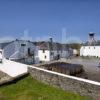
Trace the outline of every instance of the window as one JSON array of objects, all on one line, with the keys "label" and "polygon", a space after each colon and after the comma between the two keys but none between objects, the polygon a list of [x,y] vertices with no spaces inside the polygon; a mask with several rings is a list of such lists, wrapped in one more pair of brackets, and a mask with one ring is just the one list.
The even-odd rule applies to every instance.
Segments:
[{"label": "window", "polygon": [[45,55],[45,60],[47,58]]},{"label": "window", "polygon": [[31,54],[30,49],[29,47],[28,49],[28,55],[30,55]]},{"label": "window", "polygon": [[21,44],[21,46],[26,46],[26,44]]},{"label": "window", "polygon": [[89,48],[90,50],[90,47]]},{"label": "window", "polygon": [[45,50],[43,50],[43,53],[45,53]]},{"label": "window", "polygon": [[95,47],[94,48],[95,50]]},{"label": "window", "polygon": [[51,55],[54,55],[54,52],[51,52]]},{"label": "window", "polygon": [[2,54],[2,51],[0,51],[0,54]]}]

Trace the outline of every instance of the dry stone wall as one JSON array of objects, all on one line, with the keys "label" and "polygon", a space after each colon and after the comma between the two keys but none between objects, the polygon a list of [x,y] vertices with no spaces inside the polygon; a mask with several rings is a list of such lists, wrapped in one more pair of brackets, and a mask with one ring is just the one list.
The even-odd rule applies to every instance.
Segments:
[{"label": "dry stone wall", "polygon": [[0,72],[0,85],[1,85],[8,82],[8,81],[12,80],[12,77],[11,77],[5,73],[1,71]]},{"label": "dry stone wall", "polygon": [[55,72],[50,71],[34,67],[30,67],[28,68],[30,75],[31,73],[32,77],[40,81],[45,83],[46,84],[51,85],[56,87],[61,88],[66,91],[71,91],[75,93],[79,93],[80,95],[84,95],[93,97],[94,99],[95,100],[100,100],[100,83],[98,82],[96,82],[84,79],[78,78],[71,76],[66,75]]}]

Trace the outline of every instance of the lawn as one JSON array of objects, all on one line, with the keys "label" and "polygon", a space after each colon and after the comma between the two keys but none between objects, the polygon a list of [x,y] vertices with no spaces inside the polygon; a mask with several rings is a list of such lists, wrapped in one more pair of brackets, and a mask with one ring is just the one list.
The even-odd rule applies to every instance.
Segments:
[{"label": "lawn", "polygon": [[89,98],[88,97],[84,97],[77,94],[69,93],[71,92],[66,92],[60,89],[49,86],[42,83],[34,79],[30,76],[30,75],[20,80],[15,83],[7,85],[1,86],[0,89],[0,100],[89,100]]}]

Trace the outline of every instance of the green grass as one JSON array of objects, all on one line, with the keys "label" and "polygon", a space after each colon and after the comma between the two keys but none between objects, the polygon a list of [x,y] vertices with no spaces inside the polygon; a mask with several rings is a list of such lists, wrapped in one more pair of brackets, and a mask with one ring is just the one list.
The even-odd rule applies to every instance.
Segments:
[{"label": "green grass", "polygon": [[89,100],[89,98],[88,97],[84,97],[77,94],[69,93],[71,92],[66,92],[60,89],[49,86],[42,83],[34,79],[30,76],[25,77],[24,79],[20,80],[15,83],[7,85],[1,86],[0,89],[0,100]]}]

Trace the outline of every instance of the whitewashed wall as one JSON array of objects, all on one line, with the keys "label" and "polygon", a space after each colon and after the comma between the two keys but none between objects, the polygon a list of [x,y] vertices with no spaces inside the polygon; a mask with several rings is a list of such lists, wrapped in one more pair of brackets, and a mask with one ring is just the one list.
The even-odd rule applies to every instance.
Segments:
[{"label": "whitewashed wall", "polygon": [[[39,50],[38,52],[39,60],[42,61],[50,61],[50,51],[49,50],[45,50],[45,52],[42,51],[44,50]],[[46,59],[45,57],[46,55]]]},{"label": "whitewashed wall", "polygon": [[93,56],[100,57],[100,46],[82,46],[80,50],[80,56]]},{"label": "whitewashed wall", "polygon": [[79,52],[75,49],[73,49],[73,55],[77,55],[78,53]]},{"label": "whitewashed wall", "polygon": [[[39,50],[38,52],[39,60],[42,61],[49,61],[54,60],[54,59],[59,53],[60,57],[65,58],[65,57],[69,57],[70,53],[67,51],[61,51],[63,52],[59,51],[57,51],[55,50],[51,52],[55,55],[50,55],[50,51],[49,50],[45,50],[44,54],[43,51],[44,50]],[[46,60],[45,58],[46,55]]]}]

